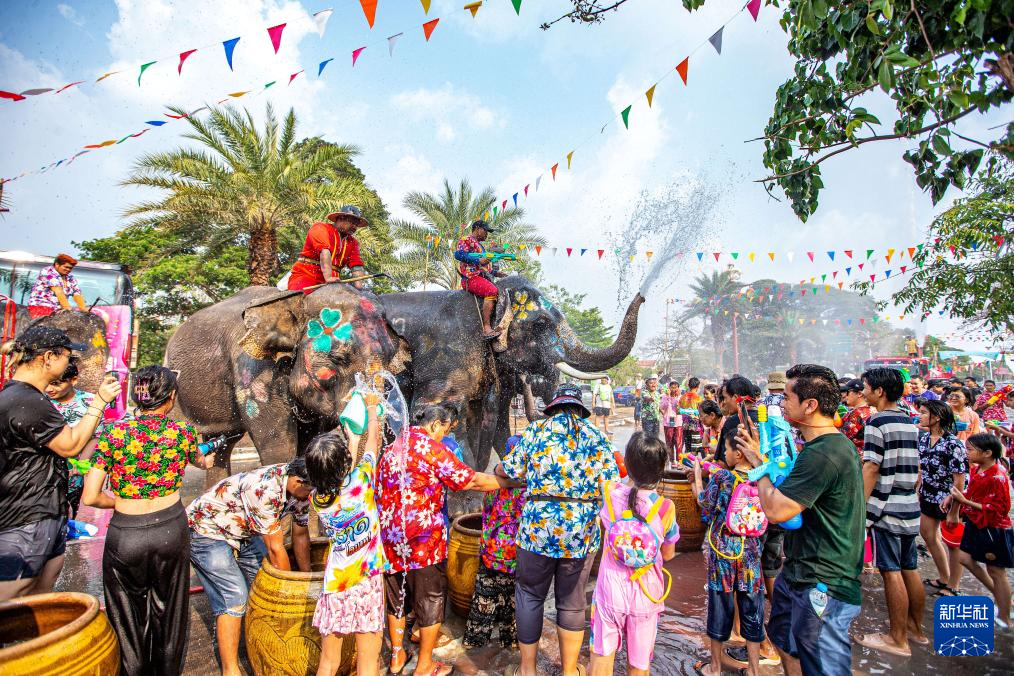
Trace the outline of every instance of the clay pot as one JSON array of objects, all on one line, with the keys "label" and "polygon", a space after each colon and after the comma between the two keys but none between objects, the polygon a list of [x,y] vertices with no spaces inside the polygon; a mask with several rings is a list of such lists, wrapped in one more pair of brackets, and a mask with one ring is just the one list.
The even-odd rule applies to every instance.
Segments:
[{"label": "clay pot", "polygon": [[676,545],[677,551],[682,552],[688,552],[700,550],[705,536],[705,527],[701,520],[701,511],[694,495],[692,483],[685,473],[670,470],[665,472],[661,487],[661,494],[673,502],[675,509],[676,519],[680,529],[680,537]]},{"label": "clay pot", "polygon": [[[311,572],[283,571],[273,566],[266,557],[251,587],[244,625],[248,657],[255,674],[264,675],[313,676],[316,672],[320,656],[321,635],[312,622],[317,600],[323,587],[324,569],[330,542],[325,536],[311,539]],[[346,637],[342,645],[342,657],[338,672],[339,676],[345,676],[355,671],[355,637]],[[290,549],[290,561],[296,562]]]},{"label": "clay pot", "polygon": [[460,516],[453,521],[448,549],[447,572],[449,597],[452,608],[459,616],[468,618],[475,587],[475,581],[480,562],[479,552],[482,529],[482,513],[472,513]]},{"label": "clay pot", "polygon": [[96,597],[81,593],[64,592],[33,595],[0,604],[0,645],[8,646],[0,649],[0,673],[26,676],[48,674],[86,674],[98,676],[114,676],[120,672],[120,652],[116,637]]}]

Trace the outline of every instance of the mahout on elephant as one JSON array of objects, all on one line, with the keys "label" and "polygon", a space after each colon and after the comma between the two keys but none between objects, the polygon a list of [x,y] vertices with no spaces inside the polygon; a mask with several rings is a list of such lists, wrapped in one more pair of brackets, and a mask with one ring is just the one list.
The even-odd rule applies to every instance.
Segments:
[{"label": "mahout on elephant", "polygon": [[355,375],[384,369],[395,373],[403,369],[408,355],[384,319],[384,307],[376,295],[357,291],[343,284],[329,284],[308,294],[262,286],[248,287],[232,297],[196,312],[179,327],[167,345],[166,364],[179,372],[178,407],[205,438],[226,434],[230,440],[216,455],[216,467],[207,473],[209,485],[230,474],[231,451],[243,433],[248,433],[264,465],[288,461],[319,432],[335,428],[344,403],[355,384]]}]

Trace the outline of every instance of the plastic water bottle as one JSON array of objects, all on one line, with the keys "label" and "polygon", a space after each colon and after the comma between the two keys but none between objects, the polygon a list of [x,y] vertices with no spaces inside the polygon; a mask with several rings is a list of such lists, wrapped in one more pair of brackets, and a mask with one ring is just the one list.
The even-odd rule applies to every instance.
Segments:
[{"label": "plastic water bottle", "polygon": [[809,592],[809,599],[812,607],[816,615],[821,618],[828,604],[827,586],[823,582],[818,582],[815,588]]}]

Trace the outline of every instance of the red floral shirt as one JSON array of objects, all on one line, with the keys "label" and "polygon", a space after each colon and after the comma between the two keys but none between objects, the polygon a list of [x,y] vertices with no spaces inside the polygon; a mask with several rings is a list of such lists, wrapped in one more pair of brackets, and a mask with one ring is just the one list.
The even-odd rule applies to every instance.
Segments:
[{"label": "red floral shirt", "polygon": [[[1001,396],[995,404],[985,407],[979,414],[982,421],[1006,421],[1007,417],[1004,404],[1005,397]],[[996,393],[986,393],[984,392],[977,397],[975,402],[973,408],[977,408],[986,404]]]},{"label": "red floral shirt", "polygon": [[972,464],[970,481],[964,494],[967,499],[982,506],[981,511],[962,505],[961,514],[973,524],[980,528],[990,527],[1004,529],[1010,529],[1012,524],[1009,514],[1011,507],[1010,480],[1001,463],[997,462],[992,466],[984,471],[977,465]]},{"label": "red floral shirt", "polygon": [[[470,235],[458,240],[456,247],[456,252],[473,253],[485,253],[485,248],[474,236]],[[463,262],[459,262],[459,272],[463,279],[463,284],[462,288],[464,288],[464,282],[482,274],[483,268],[476,264]]]},{"label": "red floral shirt", "polygon": [[487,493],[484,499],[481,547],[481,560],[483,565],[490,569],[513,575],[516,569],[516,543],[521,513],[524,505],[526,492],[526,488],[502,488],[497,491]]},{"label": "red floral shirt", "polygon": [[867,405],[863,405],[854,408],[848,411],[842,420],[841,432],[854,444],[860,456],[862,455],[866,422],[872,414],[871,408]]},{"label": "red floral shirt", "polygon": [[111,489],[118,497],[126,499],[151,499],[172,494],[180,489],[188,461],[196,464],[202,460],[195,441],[196,433],[192,425],[175,421],[163,415],[140,415],[131,420],[115,423],[100,436],[92,462],[94,467],[104,470],[109,476]]},{"label": "red floral shirt", "polygon": [[386,448],[378,468],[380,495],[379,503],[381,531],[389,573],[418,569],[441,562],[447,558],[447,525],[442,511],[447,487],[454,491],[461,490],[472,481],[475,471],[461,461],[444,445],[433,440],[421,428],[411,427],[409,434],[407,456],[404,473],[398,470],[399,456],[398,442]]}]

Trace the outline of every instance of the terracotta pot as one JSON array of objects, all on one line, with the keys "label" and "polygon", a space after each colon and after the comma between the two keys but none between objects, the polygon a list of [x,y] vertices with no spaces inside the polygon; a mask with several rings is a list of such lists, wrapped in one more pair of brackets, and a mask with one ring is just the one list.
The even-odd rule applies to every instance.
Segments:
[{"label": "terracotta pot", "polygon": [[0,650],[0,674],[34,675],[51,674],[86,674],[98,676],[114,676],[120,672],[120,654],[117,639],[96,597],[81,593],[62,592],[33,595],[0,604],[0,645],[7,645]]},{"label": "terracotta pot", "polygon": [[688,552],[700,550],[705,536],[705,527],[701,520],[701,511],[694,494],[692,482],[688,480],[686,474],[669,470],[665,472],[661,487],[662,495],[674,503],[676,519],[680,529],[680,537],[676,546],[678,552]]},{"label": "terracotta pot", "polygon": [[[283,571],[274,567],[266,557],[251,587],[244,625],[248,657],[256,675],[314,676],[320,657],[321,636],[312,623],[317,600],[323,587],[324,568],[330,543],[326,536],[311,539],[311,572]],[[355,646],[353,637],[346,637],[342,645],[342,659],[337,673],[342,676],[355,672]],[[290,561],[295,562],[290,549]]]},{"label": "terracotta pot", "polygon": [[480,564],[479,554],[482,524],[482,513],[472,513],[460,516],[453,521],[448,549],[447,571],[449,596],[451,605],[457,615],[468,618],[474,592],[476,575]]}]

